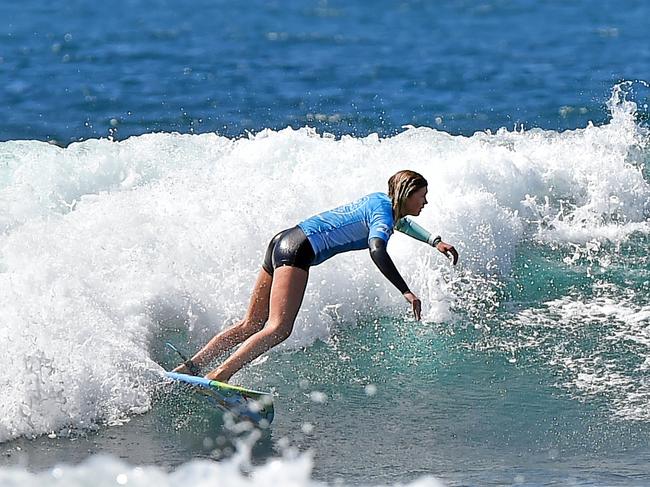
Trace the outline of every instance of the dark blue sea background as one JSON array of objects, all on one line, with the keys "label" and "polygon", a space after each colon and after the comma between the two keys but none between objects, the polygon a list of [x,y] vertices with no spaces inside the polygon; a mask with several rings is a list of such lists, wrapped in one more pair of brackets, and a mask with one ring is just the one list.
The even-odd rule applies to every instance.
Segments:
[{"label": "dark blue sea background", "polygon": [[309,126],[336,134],[395,134],[405,125],[427,125],[456,135],[519,126],[564,130],[607,119],[604,104],[616,82],[648,78],[650,46],[646,38],[650,6],[642,0],[548,2],[501,0],[478,2],[460,0],[349,2],[327,0],[244,2],[198,0],[194,2],[118,0],[103,5],[81,0],[45,3],[30,1],[3,3],[0,7],[0,74],[3,83],[0,89],[0,140],[23,139],[54,140],[64,144],[81,139],[104,137],[114,130],[117,138],[158,131],[189,133],[217,132],[231,137],[260,129]]}]

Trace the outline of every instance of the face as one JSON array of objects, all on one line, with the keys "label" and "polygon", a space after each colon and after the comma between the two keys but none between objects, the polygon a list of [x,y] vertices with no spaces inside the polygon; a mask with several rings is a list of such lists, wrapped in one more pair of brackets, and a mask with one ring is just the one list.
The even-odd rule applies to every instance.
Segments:
[{"label": "face", "polygon": [[411,195],[407,197],[404,207],[405,215],[418,216],[421,212],[424,207],[428,202],[426,198],[428,188],[425,186],[412,193]]}]

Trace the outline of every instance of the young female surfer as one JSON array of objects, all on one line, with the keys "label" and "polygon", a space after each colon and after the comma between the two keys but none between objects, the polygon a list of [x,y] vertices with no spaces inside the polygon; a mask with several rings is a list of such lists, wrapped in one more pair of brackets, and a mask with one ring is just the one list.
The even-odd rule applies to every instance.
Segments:
[{"label": "young female surfer", "polygon": [[452,259],[455,266],[459,256],[454,247],[435,237],[407,217],[418,216],[427,202],[427,180],[415,171],[405,170],[396,173],[388,180],[388,193],[372,193],[354,202],[314,216],[274,236],[269,245],[244,318],[233,326],[217,334],[191,359],[178,366],[174,371],[198,375],[201,367],[222,353],[241,343],[240,347],[218,367],[205,376],[210,379],[227,382],[232,375],[259,356],[289,337],[304,296],[310,268],[341,252],[368,248],[373,261],[382,273],[402,294],[410,304],[416,320],[420,319],[421,301],[409,288],[399,273],[386,250],[387,243],[394,229],[431,245]]}]

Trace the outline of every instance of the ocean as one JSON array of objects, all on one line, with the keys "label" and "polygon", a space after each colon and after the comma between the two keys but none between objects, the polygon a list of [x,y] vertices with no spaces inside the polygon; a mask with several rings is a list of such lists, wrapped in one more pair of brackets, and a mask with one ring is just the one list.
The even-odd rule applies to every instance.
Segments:
[{"label": "ocean", "polygon": [[[197,2],[118,0],[102,6],[82,0],[46,4],[29,0],[0,5],[0,260],[0,385],[0,485],[265,486],[650,486],[650,171],[648,2],[534,2],[525,0],[348,2],[337,1]],[[388,176],[405,167],[421,172],[429,181],[429,204],[416,221],[458,248],[461,260],[456,267],[430,247],[396,233],[388,250],[408,284],[423,301],[423,321],[414,322],[405,301],[378,272],[365,251],[343,254],[312,269],[305,299],[290,339],[234,376],[231,382],[274,393],[276,417],[270,428],[254,429],[210,408],[205,402],[168,386],[161,374],[179,363],[166,341],[189,355],[243,314],[268,241],[277,232],[313,214],[385,188]]]}]

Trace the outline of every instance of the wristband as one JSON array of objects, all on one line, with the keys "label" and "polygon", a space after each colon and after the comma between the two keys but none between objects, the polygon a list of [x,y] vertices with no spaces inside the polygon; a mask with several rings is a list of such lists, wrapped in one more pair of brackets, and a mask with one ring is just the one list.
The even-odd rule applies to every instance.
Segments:
[{"label": "wristband", "polygon": [[442,240],[440,236],[436,236],[430,243],[433,247],[437,247],[438,244],[442,242]]}]

